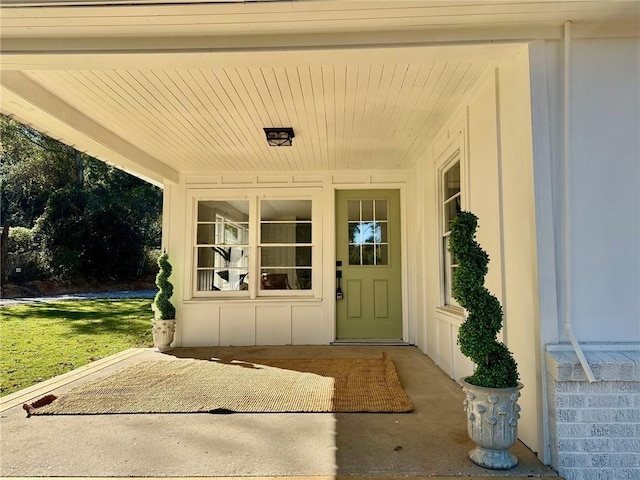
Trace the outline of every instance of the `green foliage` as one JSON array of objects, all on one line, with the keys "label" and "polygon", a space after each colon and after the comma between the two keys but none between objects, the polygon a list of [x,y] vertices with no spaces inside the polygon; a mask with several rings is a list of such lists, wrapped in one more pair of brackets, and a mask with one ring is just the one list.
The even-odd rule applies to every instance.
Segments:
[{"label": "green foliage", "polygon": [[[7,272],[7,279],[10,281],[25,281],[38,280],[43,276],[46,269],[43,260],[35,243],[35,236],[33,230],[25,227],[17,227],[9,229],[8,244],[8,261],[6,266]],[[15,270],[20,268],[20,273]]]},{"label": "green foliage", "polygon": [[459,329],[458,342],[462,353],[473,361],[476,366],[474,374],[466,379],[468,383],[479,386],[495,388],[517,387],[519,377],[515,360],[505,345],[497,340],[497,334],[502,326],[503,311],[498,299],[484,287],[484,278],[488,270],[489,257],[476,241],[477,217],[469,212],[461,212],[452,223],[449,244],[449,251],[458,261],[459,266],[455,270],[452,282],[452,294],[459,304],[467,310],[468,316]]},{"label": "green foliage", "polygon": [[158,263],[159,258],[162,253],[161,249],[155,248],[147,248],[145,252],[145,259],[143,264],[141,265],[140,274],[145,275],[157,275],[159,270]]},{"label": "green foliage", "polygon": [[156,315],[156,319],[167,320],[175,318],[175,308],[170,301],[173,294],[173,286],[169,279],[172,271],[172,267],[168,259],[168,254],[164,253],[158,259],[159,272],[156,277],[156,284],[158,287],[158,291],[155,297],[153,305]]},{"label": "green foliage", "polygon": [[0,115],[0,172],[3,180],[0,188],[1,200],[1,213],[3,221],[9,221],[11,225],[18,226],[32,227],[44,210],[47,200],[52,193],[65,186],[76,182],[76,153],[74,149],[65,145],[13,120]]},{"label": "green foliage", "polygon": [[46,303],[0,307],[0,324],[2,331],[0,338],[0,396],[9,394],[55,376],[62,374],[99,359],[133,347],[149,347],[153,344],[148,323],[148,299],[98,300]]},{"label": "green foliage", "polygon": [[85,244],[89,229],[84,217],[87,204],[87,194],[75,185],[70,185],[52,193],[47,203],[45,210],[36,223],[35,232],[41,243],[43,253],[47,260],[47,266],[52,275],[59,278],[66,278],[76,276],[80,274]]},{"label": "green foliage", "polygon": [[133,277],[143,273],[148,248],[160,245],[162,190],[137,178],[77,151],[0,114],[0,173],[1,217],[13,228],[18,226],[33,227],[35,236],[33,244],[39,248],[38,256],[43,259],[43,269],[49,278],[66,279],[81,276],[91,278],[119,280]]}]

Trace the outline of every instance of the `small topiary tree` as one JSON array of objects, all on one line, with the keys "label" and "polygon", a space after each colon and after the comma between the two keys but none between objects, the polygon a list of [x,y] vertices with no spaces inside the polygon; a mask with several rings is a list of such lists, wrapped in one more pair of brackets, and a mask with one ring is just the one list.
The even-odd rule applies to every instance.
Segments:
[{"label": "small topiary tree", "polygon": [[511,353],[503,343],[497,341],[497,334],[502,327],[503,311],[498,299],[488,291],[484,285],[484,278],[488,270],[489,257],[476,241],[477,218],[473,213],[461,211],[452,223],[449,244],[449,251],[459,261],[452,280],[452,294],[459,304],[467,310],[468,316],[459,329],[458,342],[462,353],[476,364],[473,375],[464,379],[467,383],[481,387],[498,388],[517,387],[519,377],[516,363]]},{"label": "small topiary tree", "polygon": [[154,299],[152,306],[157,320],[168,320],[175,319],[175,308],[170,301],[170,299],[173,294],[173,286],[169,279],[172,271],[172,267],[168,259],[168,255],[165,251],[158,259],[159,272],[156,277],[156,284],[159,289]]}]

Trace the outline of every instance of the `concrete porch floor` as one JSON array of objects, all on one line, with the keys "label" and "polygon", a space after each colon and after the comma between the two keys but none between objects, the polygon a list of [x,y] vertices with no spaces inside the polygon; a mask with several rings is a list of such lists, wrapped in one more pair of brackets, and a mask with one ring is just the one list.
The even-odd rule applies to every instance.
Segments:
[{"label": "concrete porch floor", "polygon": [[[510,471],[493,471],[474,466],[466,455],[473,445],[467,436],[462,404],[463,394],[458,386],[414,346],[288,346],[284,347],[237,347],[181,348],[162,354],[146,349],[129,350],[4,398],[0,402],[0,476],[5,477],[230,477],[352,478],[419,477],[439,478],[462,477],[537,477],[558,478],[553,470],[541,464],[528,448],[519,442],[511,451],[519,458],[519,465]],[[401,381],[415,408],[413,412],[402,414],[164,414],[26,417],[21,404],[33,401],[49,392],[62,393],[79,384],[110,373],[126,365],[151,358],[169,361],[176,357],[208,359],[212,357],[258,361],[262,358],[295,357],[379,357],[384,350],[394,361]]]}]

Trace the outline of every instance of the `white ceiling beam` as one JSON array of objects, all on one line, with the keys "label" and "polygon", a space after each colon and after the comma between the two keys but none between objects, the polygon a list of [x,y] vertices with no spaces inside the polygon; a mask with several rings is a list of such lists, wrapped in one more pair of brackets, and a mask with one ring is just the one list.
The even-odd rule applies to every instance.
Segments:
[{"label": "white ceiling beam", "polygon": [[[74,39],[52,51],[39,49],[28,41],[14,40],[2,43],[0,62],[0,69],[4,71],[15,70],[88,70],[132,69],[137,70],[217,68],[259,68],[277,65],[289,67],[310,67],[328,65],[367,65],[374,63],[412,62],[419,58],[421,62],[439,62],[454,58],[487,61],[515,57],[521,50],[521,44],[509,43],[492,44],[490,49],[483,44],[466,44],[398,45],[376,46],[364,45],[336,47],[246,48],[229,48],[229,41],[224,49],[211,47],[164,49],[162,43],[138,39],[101,39],[94,49],[87,49],[87,44]],[[83,50],[78,50],[78,45],[83,45]]]},{"label": "white ceiling beam", "polygon": [[82,145],[79,149],[91,155],[156,185],[161,186],[168,182],[178,183],[179,175],[177,171],[131,144],[52,94],[40,85],[21,72],[4,72],[0,78],[0,109],[4,114],[12,116],[18,120],[71,146]]}]

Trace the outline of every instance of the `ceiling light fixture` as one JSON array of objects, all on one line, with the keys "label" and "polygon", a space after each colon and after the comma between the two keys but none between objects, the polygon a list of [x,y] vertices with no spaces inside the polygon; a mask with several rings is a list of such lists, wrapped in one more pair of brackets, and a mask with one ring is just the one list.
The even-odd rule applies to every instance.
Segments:
[{"label": "ceiling light fixture", "polygon": [[264,130],[266,135],[266,139],[269,146],[292,146],[293,139],[295,136],[293,128],[289,127],[269,128],[264,127]]}]

